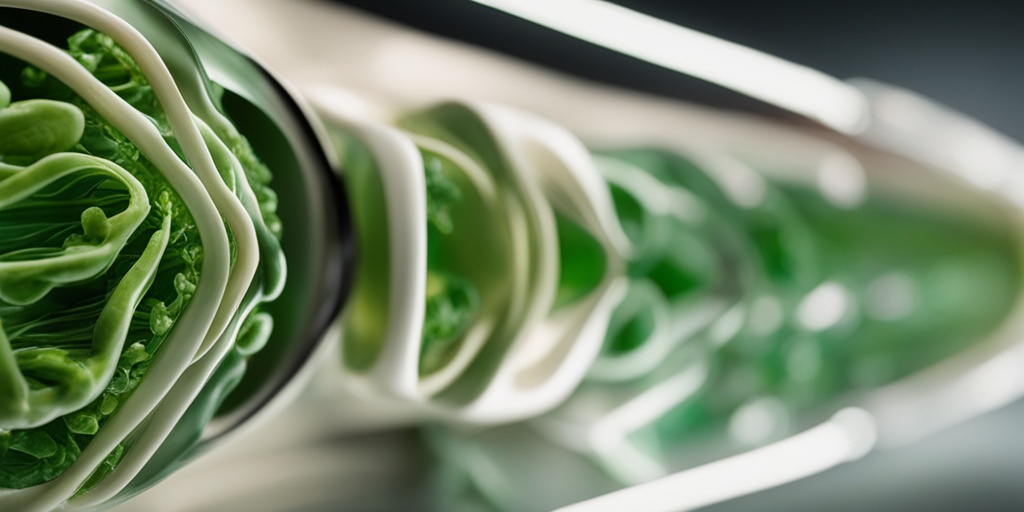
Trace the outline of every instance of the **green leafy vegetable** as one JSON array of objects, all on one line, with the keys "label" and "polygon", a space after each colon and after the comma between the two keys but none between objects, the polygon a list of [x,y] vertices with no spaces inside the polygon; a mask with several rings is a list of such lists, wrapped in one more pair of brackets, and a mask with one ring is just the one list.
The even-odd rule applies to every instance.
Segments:
[{"label": "green leafy vegetable", "polygon": [[[0,456],[0,487],[23,488],[50,480],[70,465],[99,428],[141,380],[153,354],[189,300],[197,282],[201,250],[194,222],[176,194],[130,142],[83,102],[71,97],[58,83],[35,72],[27,72],[38,81],[29,83],[71,102],[43,99],[14,102],[5,110],[16,109],[13,116],[0,115],[0,122],[33,122],[34,130],[0,130],[5,135],[16,132],[22,140],[0,142],[6,174],[0,184],[0,242],[4,248],[0,264],[13,267],[0,276],[0,358],[4,359],[4,410],[0,422],[10,442]],[[42,438],[53,442],[54,450],[30,449]]]},{"label": "green leafy vegetable", "polygon": [[439,370],[453,355],[458,346],[457,342],[476,318],[479,307],[479,296],[473,284],[468,280],[437,272],[432,272],[428,275],[426,304],[421,347],[420,368],[421,374],[429,374]]},{"label": "green leafy vegetable", "polygon": [[425,311],[419,367],[421,375],[428,375],[441,369],[455,354],[459,346],[459,341],[477,318],[480,308],[480,298],[475,285],[470,280],[456,275],[457,270],[449,268],[442,254],[441,238],[451,234],[455,228],[451,212],[462,199],[462,192],[456,184],[445,176],[442,159],[424,151],[425,172],[427,193],[428,240],[428,270]]},{"label": "green leafy vegetable", "polygon": [[[135,145],[64,84],[36,68],[25,67],[18,93],[30,98],[10,102],[11,91],[0,82],[0,488],[22,489],[54,479],[69,467],[145,377],[160,348],[195,295],[204,253],[196,223],[179,195]],[[85,29],[68,38],[68,53],[126,102],[150,118],[173,150],[182,153],[150,84],[132,58],[107,35]],[[255,216],[261,253],[280,258],[276,195],[269,189],[270,173],[237,131],[229,130],[211,150],[231,190],[239,178],[247,180],[258,200],[245,208]],[[274,322],[255,305],[262,295],[250,292],[238,313],[240,351],[250,354],[264,345]],[[88,490],[116,467],[127,447],[118,446],[82,487]],[[278,290],[284,273],[263,269],[263,285]],[[233,162],[242,162],[235,176]]]},{"label": "green leafy vegetable", "polygon": [[453,182],[444,176],[441,160],[435,157],[425,160],[425,174],[427,194],[427,213],[428,221],[442,234],[450,234],[454,228],[450,210],[461,200],[461,191]]}]

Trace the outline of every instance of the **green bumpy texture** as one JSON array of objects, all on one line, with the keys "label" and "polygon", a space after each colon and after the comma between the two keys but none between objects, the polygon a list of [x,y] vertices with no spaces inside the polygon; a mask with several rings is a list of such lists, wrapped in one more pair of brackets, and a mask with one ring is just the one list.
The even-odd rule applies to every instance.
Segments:
[{"label": "green bumpy texture", "polygon": [[[195,222],[179,196],[140,150],[64,84],[34,67],[26,67],[14,92],[0,82],[0,414],[0,488],[20,489],[50,481],[66,470],[141,382],[163,343],[195,293],[204,254]],[[180,148],[148,82],[132,58],[106,35],[84,29],[68,38],[68,53],[130,105],[150,118],[172,148],[180,155]],[[276,198],[268,186],[271,174],[253,153],[247,141],[235,132],[222,139],[242,165],[258,202],[259,215],[276,239],[280,232]],[[85,488],[97,482],[116,467],[126,447],[119,445],[93,474]],[[258,308],[249,316],[263,327],[242,329],[266,337],[270,326]]]},{"label": "green bumpy texture", "polygon": [[427,289],[419,368],[421,375],[428,375],[442,369],[454,356],[458,349],[460,340],[478,317],[480,306],[479,292],[473,282],[452,272],[445,263],[441,246],[441,238],[450,234],[454,228],[451,211],[462,199],[462,193],[458,186],[444,175],[444,162],[438,157],[424,153],[427,200],[428,237],[428,266]]},{"label": "green bumpy texture", "polygon": [[[0,488],[24,488],[53,479],[67,468],[140,382],[171,327],[188,304],[198,282],[202,251],[194,222],[176,193],[133,144],[62,84],[31,67],[23,72],[23,89],[34,98],[12,103],[0,112],[0,165],[4,170],[0,184],[0,261],[18,269],[0,277],[0,357],[3,361],[0,423]],[[84,54],[80,46],[103,36],[85,30],[70,38],[71,53],[88,67],[106,82],[130,66],[122,51],[117,66],[94,54]],[[151,89],[135,77],[114,88],[133,105],[155,106]],[[104,465],[115,465],[122,449],[110,455]]]}]

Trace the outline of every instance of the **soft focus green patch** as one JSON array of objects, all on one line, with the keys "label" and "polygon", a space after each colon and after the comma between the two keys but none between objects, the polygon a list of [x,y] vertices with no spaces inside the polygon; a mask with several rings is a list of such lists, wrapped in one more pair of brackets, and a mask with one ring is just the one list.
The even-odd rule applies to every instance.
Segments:
[{"label": "soft focus green patch", "polygon": [[455,273],[446,262],[442,250],[443,237],[450,235],[456,228],[451,211],[462,199],[462,192],[456,184],[446,176],[444,166],[450,163],[424,150],[428,228],[428,271],[424,323],[423,327],[419,369],[421,375],[428,375],[441,369],[454,357],[467,330],[477,318],[480,308],[480,298],[476,287],[472,281]]}]

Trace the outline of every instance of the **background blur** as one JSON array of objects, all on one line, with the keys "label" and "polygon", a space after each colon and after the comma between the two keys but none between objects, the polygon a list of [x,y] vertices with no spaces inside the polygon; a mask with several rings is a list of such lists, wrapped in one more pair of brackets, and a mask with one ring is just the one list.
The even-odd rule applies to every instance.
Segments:
[{"label": "background blur", "polygon": [[[735,0],[688,2],[665,0],[621,0],[616,3],[816,68],[841,78],[866,77],[908,88],[970,115],[1016,139],[1024,141],[1024,29],[1024,2],[973,2],[937,1],[836,2],[793,0],[766,2]],[[1018,402],[1002,410],[973,420],[910,447],[872,454],[862,460],[789,485],[710,508],[714,511],[811,510],[1023,510],[1024,502],[1024,402]],[[580,77],[676,98],[779,115],[768,107],[713,86],[607,51],[462,0],[403,1],[399,0],[349,0],[340,2],[422,30],[494,50]]]},{"label": "background blur", "polygon": [[[1019,140],[1024,140],[1024,68],[1021,64],[1024,41],[1020,20],[1024,19],[1024,3],[1004,0],[974,2],[909,0],[840,2],[801,0],[721,0],[698,2],[670,0],[619,0],[615,3],[827,72],[839,78],[865,77],[908,88],[977,118]],[[465,0],[432,0],[426,3],[397,0],[334,0],[415,28],[515,56],[561,72],[662,95],[712,104],[759,108],[755,103],[725,90],[568,37]]]}]

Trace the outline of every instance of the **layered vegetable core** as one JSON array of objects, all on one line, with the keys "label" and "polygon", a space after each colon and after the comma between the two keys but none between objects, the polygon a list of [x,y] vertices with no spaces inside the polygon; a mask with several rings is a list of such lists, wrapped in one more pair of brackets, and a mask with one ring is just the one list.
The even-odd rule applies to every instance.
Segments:
[{"label": "layered vegetable core", "polygon": [[[210,250],[225,253],[233,268],[239,251],[255,251],[250,245],[240,247],[232,231],[224,248],[207,244],[182,194],[167,180],[167,162],[155,161],[77,90],[43,69],[6,59],[4,69],[21,69],[20,75],[3,75],[11,89],[0,86],[0,221],[0,488],[21,489],[53,480],[70,467],[145,380],[178,325],[189,315],[201,326],[201,317],[214,314],[217,304],[192,307]],[[251,355],[268,339],[273,322],[257,305],[280,291],[283,272],[278,242],[281,226],[275,215],[276,199],[269,187],[270,173],[235,129],[218,123],[218,131],[195,119],[222,180],[248,211],[259,241],[259,258],[271,261],[258,267],[255,281],[237,279],[240,308],[226,313],[222,335],[238,341],[237,351]],[[185,161],[183,146],[152,85],[132,57],[104,33],[84,29],[68,38],[67,54],[128,107],[145,116],[178,160]],[[91,488],[117,467],[132,442],[122,440],[81,486],[79,493]]]}]

